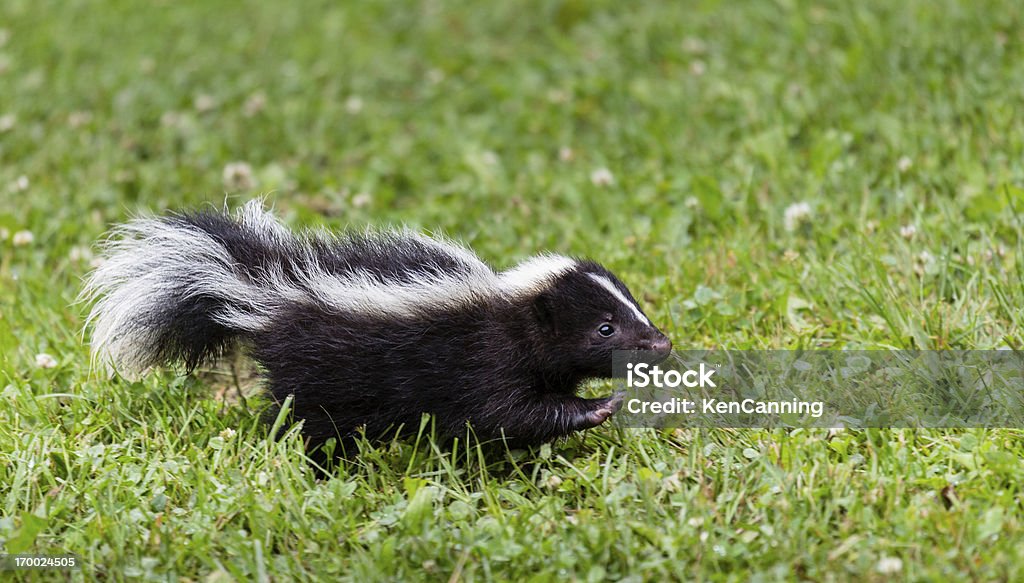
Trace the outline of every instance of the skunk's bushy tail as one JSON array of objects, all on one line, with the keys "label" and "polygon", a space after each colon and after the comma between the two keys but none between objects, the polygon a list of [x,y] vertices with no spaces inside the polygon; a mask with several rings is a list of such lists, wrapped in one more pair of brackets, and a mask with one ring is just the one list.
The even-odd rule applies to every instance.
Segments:
[{"label": "skunk's bushy tail", "polygon": [[297,242],[270,214],[264,212],[259,200],[246,204],[234,218],[218,211],[137,219],[115,229],[103,245],[105,261],[88,276],[81,298],[94,303],[86,324],[92,328],[93,358],[130,377],[158,364],[183,361],[190,370],[208,358],[218,355],[235,340],[255,332],[267,325],[267,317],[288,300],[289,287],[275,284],[283,275],[281,262],[260,265],[269,257],[280,257]]}]

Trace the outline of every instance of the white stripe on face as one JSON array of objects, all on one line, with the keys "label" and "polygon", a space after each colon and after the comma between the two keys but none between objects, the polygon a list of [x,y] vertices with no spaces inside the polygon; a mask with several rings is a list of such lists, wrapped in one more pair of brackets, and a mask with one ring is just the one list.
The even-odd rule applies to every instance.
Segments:
[{"label": "white stripe on face", "polygon": [[647,325],[651,325],[649,321],[634,303],[629,301],[615,285],[605,277],[597,274],[589,273],[587,275],[605,289],[618,300],[630,308],[639,321]]}]

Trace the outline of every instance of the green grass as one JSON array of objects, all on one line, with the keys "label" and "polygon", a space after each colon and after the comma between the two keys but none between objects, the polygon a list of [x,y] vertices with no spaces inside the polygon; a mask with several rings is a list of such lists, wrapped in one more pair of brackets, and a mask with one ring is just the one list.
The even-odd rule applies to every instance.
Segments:
[{"label": "green grass", "polygon": [[[317,480],[305,462],[296,429],[277,442],[259,420],[260,400],[223,398],[227,364],[194,378],[161,371],[133,384],[92,375],[76,295],[90,262],[81,252],[130,213],[237,203],[265,194],[291,226],[406,223],[460,237],[498,267],[543,250],[589,255],[616,271],[680,348],[1019,348],[1024,344],[1021,223],[1024,206],[1024,21],[1017,2],[885,1],[627,3],[574,0],[543,2],[168,2],[4,0],[0,10],[0,373],[0,544],[6,551],[75,552],[85,560],[84,579],[249,580],[333,579],[738,580],[1024,579],[1023,430],[595,430],[537,450],[482,460],[474,448],[441,451],[426,440],[372,446],[331,480]],[[254,184],[224,184],[223,169],[238,160],[252,165]],[[810,219],[786,230],[785,209],[800,201],[811,205]],[[15,247],[14,232],[32,231],[33,243]],[[612,185],[591,181],[599,168],[611,170]],[[37,367],[41,352],[54,356],[57,367]]]}]

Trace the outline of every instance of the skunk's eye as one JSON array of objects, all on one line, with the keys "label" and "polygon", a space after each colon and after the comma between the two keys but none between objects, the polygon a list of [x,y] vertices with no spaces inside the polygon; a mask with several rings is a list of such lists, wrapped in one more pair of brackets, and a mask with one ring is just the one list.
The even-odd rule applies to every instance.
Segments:
[{"label": "skunk's eye", "polygon": [[600,326],[597,330],[600,336],[604,337],[608,337],[612,336],[615,332],[615,328],[609,324],[605,323]]}]

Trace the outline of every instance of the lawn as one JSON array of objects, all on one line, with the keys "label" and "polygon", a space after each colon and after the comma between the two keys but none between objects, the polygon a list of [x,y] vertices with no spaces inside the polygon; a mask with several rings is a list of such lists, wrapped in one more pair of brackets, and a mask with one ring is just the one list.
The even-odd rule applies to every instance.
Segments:
[{"label": "lawn", "polygon": [[[291,227],[405,224],[457,237],[499,268],[544,250],[594,257],[619,274],[678,348],[981,349],[1023,347],[1024,17],[1017,2],[886,1],[502,2],[130,2],[126,0],[4,0],[0,6],[0,548],[3,552],[76,553],[86,566],[72,578],[211,581],[396,580],[1024,580],[1024,430],[630,429],[602,427],[541,448],[488,457],[463,443],[453,451],[424,439],[371,445],[329,479],[318,479],[305,460],[298,428],[281,419],[279,441],[259,416],[268,407],[242,360],[218,362],[191,376],[164,369],[133,383],[91,371],[83,307],[75,301],[99,239],[111,226],[136,213],[240,203],[263,195]],[[13,573],[62,580],[66,572]]]}]

